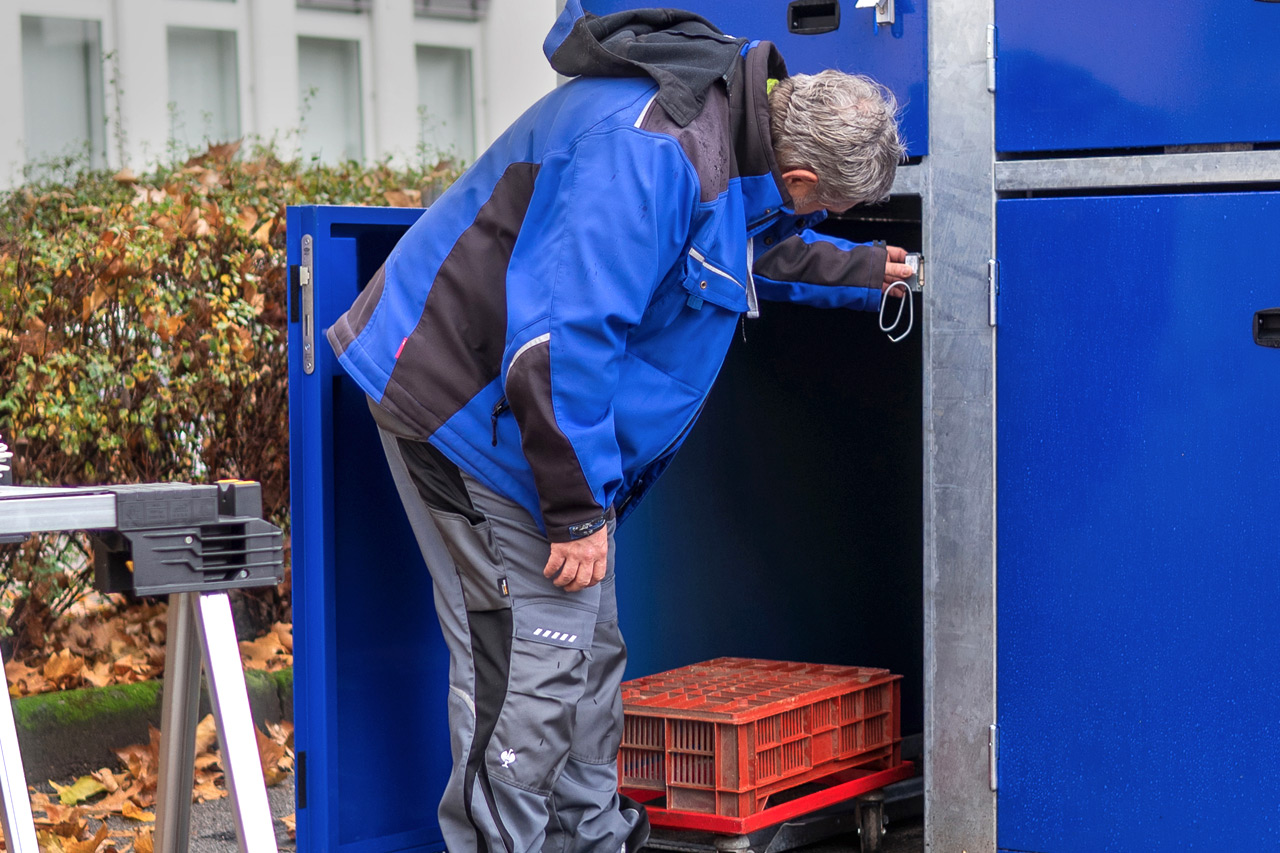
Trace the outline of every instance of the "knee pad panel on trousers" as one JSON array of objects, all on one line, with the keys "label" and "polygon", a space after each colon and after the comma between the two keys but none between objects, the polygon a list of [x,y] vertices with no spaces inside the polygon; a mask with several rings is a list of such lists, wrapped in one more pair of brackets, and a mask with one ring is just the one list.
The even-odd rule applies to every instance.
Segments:
[{"label": "knee pad panel on trousers", "polygon": [[530,790],[549,793],[572,744],[576,709],[586,689],[595,611],[557,601],[539,598],[520,603],[513,612],[513,636],[506,698],[485,757],[491,775]]},{"label": "knee pad panel on trousers", "polygon": [[572,739],[575,708],[584,690],[588,663],[586,651],[517,639],[512,642],[511,666],[506,697],[486,753],[486,762],[491,776],[532,791],[549,793],[568,753]]}]

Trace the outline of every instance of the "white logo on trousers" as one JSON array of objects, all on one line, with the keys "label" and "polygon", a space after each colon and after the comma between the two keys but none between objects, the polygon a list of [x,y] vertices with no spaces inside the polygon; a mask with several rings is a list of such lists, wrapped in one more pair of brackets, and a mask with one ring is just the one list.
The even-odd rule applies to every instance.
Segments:
[{"label": "white logo on trousers", "polygon": [[517,759],[516,753],[510,749],[505,749],[500,755],[502,766],[504,769],[508,768],[511,764],[515,763]]}]

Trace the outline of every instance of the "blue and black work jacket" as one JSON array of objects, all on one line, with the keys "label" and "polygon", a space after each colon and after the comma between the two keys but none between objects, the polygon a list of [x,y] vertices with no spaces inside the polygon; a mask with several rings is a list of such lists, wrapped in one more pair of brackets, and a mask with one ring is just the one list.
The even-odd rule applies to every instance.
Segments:
[{"label": "blue and black work jacket", "polygon": [[[723,38],[706,42],[733,50],[725,73],[700,94],[700,108],[676,121],[662,104],[654,77],[578,77],[545,96],[513,124],[410,228],[351,308],[326,333],[343,366],[380,407],[485,485],[526,507],[553,542],[579,538],[630,512],[670,462],[702,408],[743,314],[756,311],[757,300],[782,300],[824,307],[877,310],[887,250],[819,235],[808,228],[826,214],[796,217],[773,155],[766,83],[787,73],[772,43]],[[548,41],[548,56],[582,33],[581,21],[561,19]]]}]

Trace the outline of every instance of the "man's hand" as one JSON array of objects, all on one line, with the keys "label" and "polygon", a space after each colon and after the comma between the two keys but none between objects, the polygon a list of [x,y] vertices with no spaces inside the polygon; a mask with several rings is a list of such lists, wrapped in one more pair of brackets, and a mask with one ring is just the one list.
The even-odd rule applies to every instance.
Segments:
[{"label": "man's hand", "polygon": [[544,569],[544,577],[554,578],[554,584],[568,592],[577,592],[601,582],[606,575],[608,550],[608,531],[606,526],[590,536],[566,542],[551,543],[550,557]]},{"label": "man's hand", "polygon": [[905,249],[894,246],[887,246],[887,257],[882,288],[882,293],[886,293],[890,287],[911,278],[914,272],[905,262],[907,254]]}]

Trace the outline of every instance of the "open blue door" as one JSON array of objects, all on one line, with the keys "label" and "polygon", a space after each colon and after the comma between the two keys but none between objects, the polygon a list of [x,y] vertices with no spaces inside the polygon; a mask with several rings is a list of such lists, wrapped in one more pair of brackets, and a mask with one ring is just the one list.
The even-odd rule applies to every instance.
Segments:
[{"label": "open blue door", "polygon": [[[733,349],[700,422],[660,484],[618,531],[616,571],[621,626],[629,648],[629,679],[723,655],[882,667],[903,675],[902,732],[916,734],[923,724],[921,520],[921,338],[918,331],[896,346],[879,331],[875,314],[769,303]],[[288,211],[289,263],[312,266],[290,298],[300,311],[290,330],[290,387],[296,747],[299,752],[298,850],[308,853],[439,850],[435,809],[450,767],[446,706],[448,660],[435,616],[431,584],[393,485],[364,396],[338,364],[322,333],[345,310],[421,211],[354,207],[300,207]],[[304,334],[308,297],[313,304],[314,368],[308,373]]]},{"label": "open blue door", "polygon": [[[431,582],[398,499],[364,395],[338,364],[322,333],[347,308],[421,210],[348,207],[293,207],[287,212],[288,256],[291,269],[297,264],[290,300],[290,438],[296,730],[299,851],[315,853],[442,850],[435,809],[451,766],[445,701],[448,658],[433,611]],[[314,369],[306,371],[303,336],[308,322],[314,335]],[[306,318],[306,301],[312,301],[314,317]],[[310,268],[304,273],[304,237]]]},{"label": "open blue door", "polygon": [[1280,848],[1280,478],[1280,351],[1254,345],[1254,312],[1280,305],[1280,193],[1005,200],[997,209],[1001,279],[998,334],[998,598],[999,848],[1044,853],[1179,850],[1259,850]]}]

